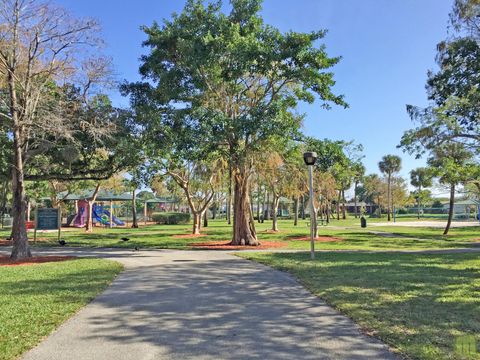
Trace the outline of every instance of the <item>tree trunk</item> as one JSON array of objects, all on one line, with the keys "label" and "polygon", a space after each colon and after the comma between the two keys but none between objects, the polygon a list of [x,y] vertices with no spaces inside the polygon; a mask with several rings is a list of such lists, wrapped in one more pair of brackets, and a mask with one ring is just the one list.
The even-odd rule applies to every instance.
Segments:
[{"label": "tree trunk", "polygon": [[218,198],[217,194],[215,194],[214,199],[214,201],[212,207],[212,220],[214,220],[216,219],[216,215],[218,207]]},{"label": "tree trunk", "polygon": [[260,224],[261,219],[260,221],[260,188],[259,179],[257,179],[257,210],[256,212],[257,216],[257,220]]},{"label": "tree trunk", "polygon": [[391,221],[391,176],[389,173],[387,183],[387,217],[388,221]]},{"label": "tree trunk", "polygon": [[137,217],[136,198],[136,189],[134,189],[132,193],[132,228],[137,228],[139,227]]},{"label": "tree trunk", "polygon": [[298,225],[298,221],[299,203],[299,198],[297,195],[294,200],[294,226],[296,226]]},{"label": "tree trunk", "polygon": [[254,214],[254,200],[253,193],[250,189],[250,191],[249,195],[250,199],[251,213]]},{"label": "tree trunk", "polygon": [[273,219],[272,226],[272,231],[278,231],[278,209],[280,197],[274,194],[273,201],[273,208],[272,221]]},{"label": "tree trunk", "polygon": [[270,202],[270,194],[267,190],[266,195],[266,209],[264,210],[265,212],[265,220],[270,220],[271,205]]},{"label": "tree trunk", "polygon": [[326,200],[326,205],[325,203],[326,209],[326,221],[328,225],[330,223],[330,219],[331,205],[329,200]]},{"label": "tree trunk", "polygon": [[204,228],[208,227],[208,211],[209,210],[205,209],[203,217],[203,226]]},{"label": "tree trunk", "polygon": [[[13,125],[14,165],[12,168],[12,180],[13,202],[12,206],[13,220],[11,236],[13,241],[13,245],[11,258],[15,260],[31,257],[31,253],[29,247],[25,218],[26,212],[26,196],[24,178],[24,164],[22,144],[23,140],[19,115],[19,109],[17,99],[15,79],[15,62],[12,67],[8,72],[8,79],[10,102],[10,109]],[[17,39],[17,29],[15,26],[14,37],[15,42]],[[14,62],[16,59],[15,48],[14,53],[12,57]]]},{"label": "tree trunk", "polygon": [[92,232],[93,230],[93,206],[99,191],[100,187],[100,183],[98,183],[92,196],[92,199],[88,200],[88,204],[89,210],[87,215],[86,232]]},{"label": "tree trunk", "polygon": [[306,219],[305,208],[305,197],[303,194],[301,197],[301,214],[302,220],[305,220]]},{"label": "tree trunk", "polygon": [[256,235],[256,232],[252,212],[251,214],[249,191],[249,181],[247,171],[245,168],[239,168],[234,175],[234,191],[233,238],[231,244],[234,245],[243,245],[256,246],[260,245]]},{"label": "tree trunk", "polygon": [[4,219],[6,211],[7,198],[8,188],[8,179],[5,179],[2,189],[2,198],[0,206],[1,226],[2,230],[4,227]]},{"label": "tree trunk", "polygon": [[232,205],[232,168],[231,161],[230,159],[229,166],[229,173],[228,182],[229,180],[228,189],[228,197],[227,216],[227,221],[229,225],[231,224],[232,216],[231,217]]},{"label": "tree trunk", "polygon": [[28,258],[31,257],[31,252],[29,246],[25,219],[26,217],[26,203],[25,186],[23,178],[23,163],[21,150],[17,143],[16,139],[14,140],[15,146],[15,166],[12,171],[13,202],[12,207],[13,219],[11,236],[13,241],[13,250],[12,248],[11,258],[15,260]]},{"label": "tree trunk", "polygon": [[346,220],[346,205],[345,194],[345,190],[342,190],[342,216],[343,220]]},{"label": "tree trunk", "polygon": [[266,208],[266,200],[268,191],[267,190],[265,186],[265,190],[263,194],[262,209],[262,217],[261,221],[262,223],[264,222],[266,213],[265,214]]},{"label": "tree trunk", "polygon": [[340,220],[340,204],[341,196],[341,192],[340,190],[338,194],[336,206],[337,220]]},{"label": "tree trunk", "polygon": [[382,211],[380,201],[380,197],[377,198],[378,206],[379,214],[379,218],[382,218]]},{"label": "tree trunk", "polygon": [[196,212],[192,211],[193,221],[193,225],[192,234],[197,235],[201,234],[200,233],[201,219],[201,213]]},{"label": "tree trunk", "polygon": [[358,213],[357,194],[358,188],[358,181],[355,181],[354,188],[354,198],[355,214],[355,218],[358,218],[359,214]]},{"label": "tree trunk", "polygon": [[451,184],[450,189],[449,209],[447,224],[445,230],[444,229],[443,235],[447,235],[449,231],[451,224],[453,216],[454,205],[455,201],[455,184]]},{"label": "tree trunk", "polygon": [[310,221],[312,222],[314,231],[313,234],[315,240],[318,236],[318,228],[317,221],[318,211],[314,206],[313,213],[311,216]]}]

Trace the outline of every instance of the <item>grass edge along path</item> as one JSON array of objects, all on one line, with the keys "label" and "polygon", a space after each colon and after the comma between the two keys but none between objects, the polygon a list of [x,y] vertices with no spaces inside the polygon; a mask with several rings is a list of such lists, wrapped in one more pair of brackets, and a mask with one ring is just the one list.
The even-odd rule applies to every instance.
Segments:
[{"label": "grass edge along path", "polygon": [[[384,253],[319,253],[315,261],[309,261],[309,253],[236,253],[240,257],[255,261],[292,274],[302,284],[313,293],[344,314],[350,317],[367,333],[380,339],[403,355],[415,359],[480,359],[480,259],[478,254],[416,254]],[[476,345],[476,349],[467,354],[457,348],[465,339]]]},{"label": "grass edge along path", "polygon": [[110,284],[123,268],[121,264],[113,261],[100,259],[78,259],[67,261],[37,264],[25,266],[0,266],[0,360],[12,360],[34,347],[63,323],[90,302]]}]

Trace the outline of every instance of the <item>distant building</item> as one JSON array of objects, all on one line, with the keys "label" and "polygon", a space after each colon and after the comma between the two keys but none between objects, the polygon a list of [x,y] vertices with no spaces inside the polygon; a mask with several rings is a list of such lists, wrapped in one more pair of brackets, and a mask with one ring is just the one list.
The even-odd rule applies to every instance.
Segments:
[{"label": "distant building", "polygon": [[[356,203],[357,208],[357,212],[360,214],[363,210],[368,214],[373,214],[378,208],[378,206],[374,204],[368,203],[361,201],[360,201]],[[356,212],[355,209],[355,203],[353,202],[349,202],[345,204],[347,212],[350,213],[354,214]]]},{"label": "distant building", "polygon": [[[463,200],[454,202],[454,207],[453,211],[456,216],[464,217],[469,218],[473,216],[476,217],[479,212],[480,206],[480,201],[474,200]],[[445,212],[448,212],[450,206],[448,202],[443,202],[442,205]]]}]

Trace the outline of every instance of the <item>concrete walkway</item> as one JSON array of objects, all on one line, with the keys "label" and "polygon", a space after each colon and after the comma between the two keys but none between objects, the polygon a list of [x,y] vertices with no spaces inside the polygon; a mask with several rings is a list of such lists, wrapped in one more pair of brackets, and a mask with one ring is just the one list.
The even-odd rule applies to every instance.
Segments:
[{"label": "concrete walkway", "polygon": [[41,250],[41,254],[50,253],[102,257],[120,261],[126,269],[107,290],[62,326],[37,347],[25,355],[24,359],[46,360],[65,359],[139,360],[156,359],[396,359],[383,343],[361,333],[354,323],[308,292],[289,275],[255,263],[238,258],[226,252],[200,251],[146,251],[134,252],[127,250],[58,249],[54,250]]}]

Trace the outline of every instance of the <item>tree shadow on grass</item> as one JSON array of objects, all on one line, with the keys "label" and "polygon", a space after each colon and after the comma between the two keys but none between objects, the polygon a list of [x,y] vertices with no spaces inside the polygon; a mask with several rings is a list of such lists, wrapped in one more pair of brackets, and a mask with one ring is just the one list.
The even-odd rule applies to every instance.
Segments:
[{"label": "tree shadow on grass", "polygon": [[[69,324],[47,341],[54,341],[60,353],[65,350],[75,358],[86,348],[96,345],[95,352],[100,359],[105,348],[113,349],[120,355],[130,348],[140,358],[146,356],[145,350],[151,358],[164,356],[174,358],[269,359],[291,359],[346,358],[353,359],[394,358],[379,342],[372,340],[367,343],[367,338],[361,334],[349,319],[338,314],[304,289],[288,275],[241,259],[221,258],[214,260],[206,260],[200,257],[194,262],[180,262],[173,258],[158,265],[151,263],[139,268],[126,270],[105,293],[96,299],[81,315],[79,322],[85,324],[84,330],[69,337]],[[77,325],[72,322],[72,330]],[[109,353],[108,358],[115,354]]]},{"label": "tree shadow on grass", "polygon": [[415,358],[422,358],[436,354],[442,357],[454,356],[454,337],[464,334],[475,334],[480,342],[480,265],[477,254],[447,255],[407,254],[375,254],[329,253],[320,255],[318,263],[309,262],[307,254],[273,254],[265,255],[265,261],[291,272],[300,278],[305,285],[328,302],[366,326],[375,328],[375,333],[391,344],[395,344]]}]

